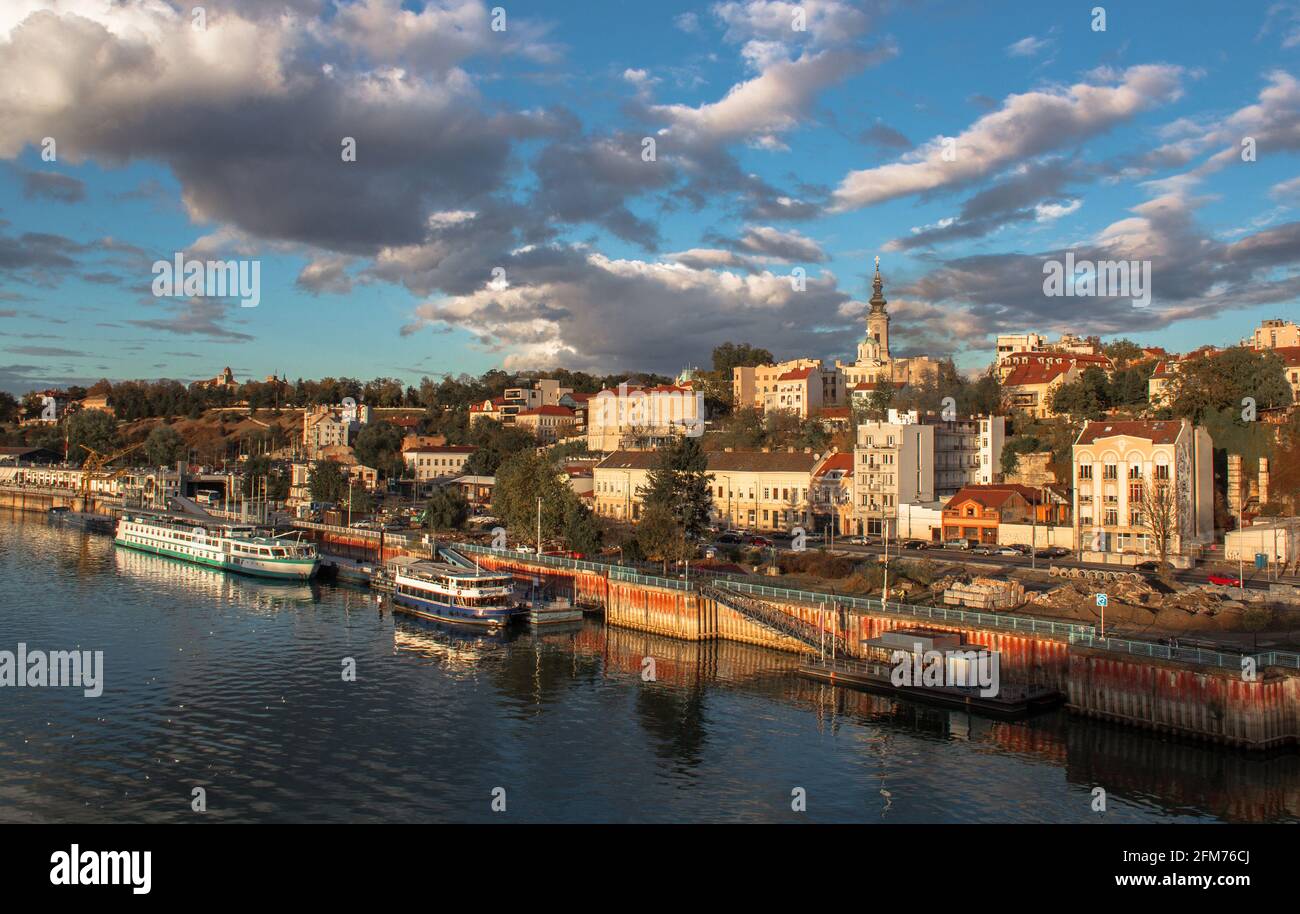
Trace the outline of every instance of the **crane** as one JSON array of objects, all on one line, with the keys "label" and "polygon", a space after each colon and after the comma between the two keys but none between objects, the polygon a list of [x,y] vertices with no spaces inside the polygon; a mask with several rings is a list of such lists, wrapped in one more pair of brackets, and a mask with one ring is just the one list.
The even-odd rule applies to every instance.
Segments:
[{"label": "crane", "polygon": [[107,455],[101,454],[95,449],[83,444],[80,446],[89,454],[83,465],[82,490],[83,496],[89,496],[92,480],[103,480],[107,481],[115,479],[126,473],[128,468],[122,467],[110,472],[105,471],[105,465],[144,446],[144,442],[140,442]]}]

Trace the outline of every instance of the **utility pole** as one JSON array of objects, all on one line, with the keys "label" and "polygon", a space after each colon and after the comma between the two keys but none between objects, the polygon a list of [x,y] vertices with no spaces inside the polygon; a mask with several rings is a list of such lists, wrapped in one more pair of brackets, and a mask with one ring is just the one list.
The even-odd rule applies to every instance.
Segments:
[{"label": "utility pole", "polygon": [[542,501],[540,495],[537,500],[537,542],[536,553],[539,557],[542,552],[541,523]]}]

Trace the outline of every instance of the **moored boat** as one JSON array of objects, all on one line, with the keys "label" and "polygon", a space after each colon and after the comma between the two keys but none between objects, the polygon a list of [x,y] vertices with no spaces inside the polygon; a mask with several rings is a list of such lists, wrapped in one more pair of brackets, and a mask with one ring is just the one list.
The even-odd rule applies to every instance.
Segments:
[{"label": "moored boat", "polygon": [[118,520],[113,543],[119,546],[266,579],[304,581],[314,576],[319,566],[319,556],[314,543],[268,535],[251,526],[198,523],[190,519],[146,514],[126,514]]},{"label": "moored boat", "polygon": [[391,566],[392,598],[395,609],[423,619],[495,628],[504,627],[528,610],[515,599],[513,577],[509,574],[462,567],[442,562],[420,562]]}]

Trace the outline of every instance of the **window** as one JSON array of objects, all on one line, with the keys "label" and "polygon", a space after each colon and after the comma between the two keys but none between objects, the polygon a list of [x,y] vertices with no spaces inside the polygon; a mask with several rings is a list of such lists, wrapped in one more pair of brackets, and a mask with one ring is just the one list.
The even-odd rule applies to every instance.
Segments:
[{"label": "window", "polygon": [[1118,467],[1114,464],[1106,464],[1103,468],[1103,478],[1109,480],[1113,480],[1118,478]]},{"label": "window", "polygon": [[1093,468],[1091,464],[1081,464],[1079,468],[1079,479],[1092,479],[1093,475],[1092,470]]},{"label": "window", "polygon": [[1170,478],[1169,473],[1169,466],[1166,464],[1157,464],[1155,468],[1155,478],[1158,480],[1167,480]]}]

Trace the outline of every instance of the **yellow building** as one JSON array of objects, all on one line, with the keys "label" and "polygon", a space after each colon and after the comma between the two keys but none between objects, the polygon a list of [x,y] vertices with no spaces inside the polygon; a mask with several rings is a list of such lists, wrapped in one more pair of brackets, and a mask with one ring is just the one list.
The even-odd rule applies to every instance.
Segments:
[{"label": "yellow building", "polygon": [[1157,554],[1160,530],[1168,531],[1170,555],[1185,554],[1190,546],[1213,540],[1213,472],[1212,441],[1206,429],[1184,420],[1099,420],[1085,423],[1073,447],[1074,515],[1076,522],[1076,542],[1083,544],[1083,552],[1147,555]]},{"label": "yellow building", "polygon": [[[710,452],[707,456],[713,520],[725,526],[762,531],[788,531],[797,525],[812,530],[816,483],[814,474],[825,458],[808,450]],[[593,508],[598,515],[617,520],[639,520],[642,499],[639,493],[647,484],[650,472],[658,465],[659,454],[652,451],[624,451],[615,452],[600,462],[593,470]]]}]

